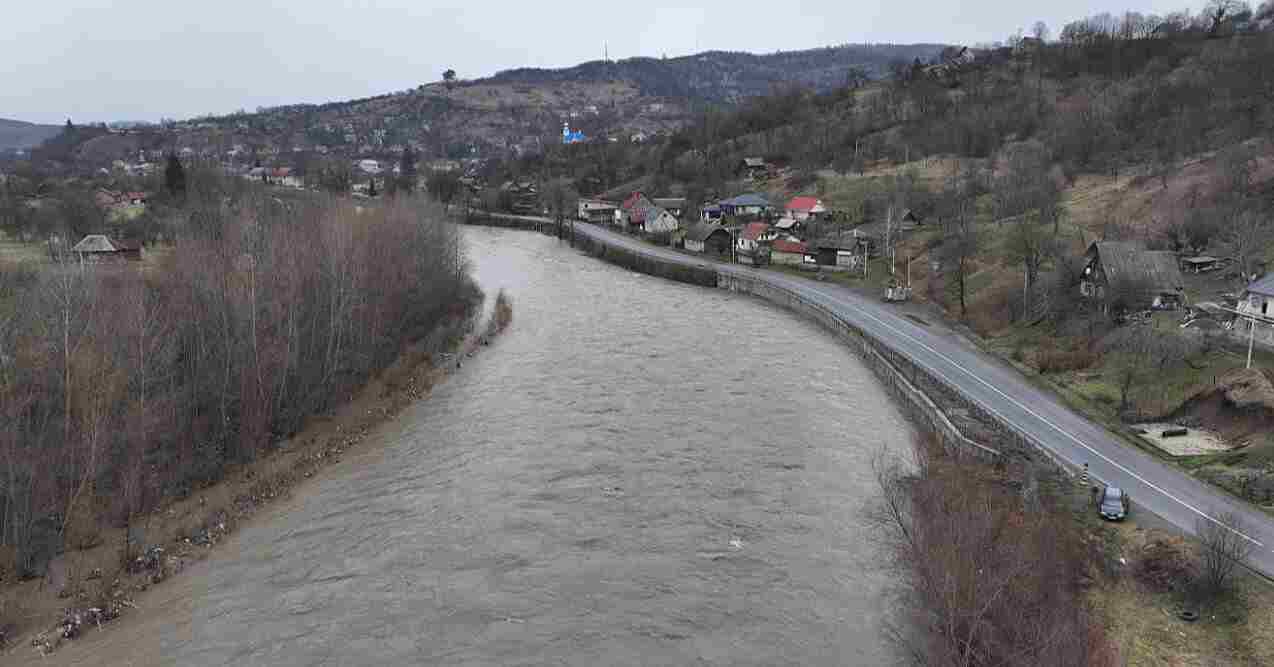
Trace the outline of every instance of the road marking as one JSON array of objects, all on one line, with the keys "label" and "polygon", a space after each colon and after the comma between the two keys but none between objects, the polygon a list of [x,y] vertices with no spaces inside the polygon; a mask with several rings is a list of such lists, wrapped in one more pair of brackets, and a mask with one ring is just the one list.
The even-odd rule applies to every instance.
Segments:
[{"label": "road marking", "polygon": [[[1201,517],[1243,538],[1259,547],[1264,547],[1263,543],[1226,525],[1102,453],[1007,394],[957,362],[923,342],[878,317],[862,306],[853,304],[813,286],[802,286],[782,278],[777,281],[771,281],[755,272],[719,264],[717,269],[755,279],[791,292],[805,289],[832,302],[857,311],[886,329],[908,340],[964,373],[1025,412],[1124,473]],[[997,416],[1012,427],[1023,432],[1030,439],[1030,434],[1013,425],[1012,421],[996,409],[970,396],[969,398]],[[657,250],[655,254],[689,265],[689,260],[676,254]],[[617,240],[635,251],[646,250],[634,244],[628,244],[626,238]],[[944,381],[952,381],[937,368],[929,368],[931,372],[937,373]]]},{"label": "road marking", "polygon": [[[1102,453],[1007,394],[952,359],[905,332],[895,327],[863,308],[841,300],[836,296],[811,288],[811,291],[834,302],[856,310],[896,334],[907,339],[940,359],[945,361],[1043,423],[1124,473],[1209,521],[1223,527],[1257,546],[1264,547],[1261,542],[1226,525]],[[1013,423],[991,406],[982,405],[1008,423]],[[944,380],[951,381],[936,368],[930,368],[931,372],[938,373]]]}]

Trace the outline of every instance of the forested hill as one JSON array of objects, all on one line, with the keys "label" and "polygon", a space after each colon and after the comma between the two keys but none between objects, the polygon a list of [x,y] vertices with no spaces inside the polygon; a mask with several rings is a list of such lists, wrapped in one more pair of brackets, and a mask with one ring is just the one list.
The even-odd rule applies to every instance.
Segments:
[{"label": "forested hill", "polygon": [[0,151],[15,149],[28,149],[36,146],[45,140],[58,134],[62,128],[57,125],[43,125],[14,120],[0,118]]},{"label": "forested hill", "polygon": [[775,83],[790,82],[805,84],[822,91],[844,86],[853,68],[870,79],[884,76],[893,61],[931,60],[944,46],[937,44],[863,44],[838,46],[761,55],[742,52],[711,51],[688,56],[662,59],[643,57],[614,61],[593,61],[562,69],[521,68],[500,72],[484,81],[492,83],[511,83],[588,82],[622,80],[634,82],[645,96],[694,99],[718,102],[736,102],[744,98],[770,93]]}]

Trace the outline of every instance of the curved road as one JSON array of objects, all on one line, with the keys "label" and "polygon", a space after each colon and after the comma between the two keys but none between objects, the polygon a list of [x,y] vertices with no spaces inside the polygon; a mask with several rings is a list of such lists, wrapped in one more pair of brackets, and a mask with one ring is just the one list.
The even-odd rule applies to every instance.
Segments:
[{"label": "curved road", "polygon": [[1091,477],[1127,490],[1136,504],[1192,535],[1199,520],[1215,522],[1215,517],[1230,511],[1242,518],[1242,536],[1255,546],[1249,565],[1267,576],[1274,576],[1274,518],[1121,441],[1103,427],[1075,413],[1052,394],[1033,385],[1017,371],[953,336],[940,336],[908,320],[881,301],[871,300],[846,288],[687,255],[654,246],[591,224],[577,222],[575,231],[617,247],[687,266],[713,267],[721,274],[746,276],[794,292],[805,299],[829,309],[850,324],[871,335],[963,393],[967,397],[1052,454],[1077,468],[1088,462]]}]

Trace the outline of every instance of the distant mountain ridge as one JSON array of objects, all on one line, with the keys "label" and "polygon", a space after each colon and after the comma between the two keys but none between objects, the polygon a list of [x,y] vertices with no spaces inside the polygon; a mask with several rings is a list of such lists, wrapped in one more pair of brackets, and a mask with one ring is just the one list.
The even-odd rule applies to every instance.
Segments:
[{"label": "distant mountain ridge", "polygon": [[[715,51],[674,58],[633,58],[617,61],[595,61],[560,69],[513,68],[483,79],[431,82],[416,87],[362,99],[261,108],[256,112],[194,118],[154,127],[117,128],[105,137],[76,136],[44,154],[87,165],[103,166],[116,159],[135,159],[142,149],[161,156],[165,150],[228,160],[296,165],[309,153],[334,156],[392,159],[410,145],[421,159],[518,156],[540,152],[545,145],[562,141],[564,125],[576,136],[600,140],[641,142],[658,135],[671,133],[691,120],[700,104],[734,105],[746,99],[772,93],[776,84],[795,83],[823,92],[857,81],[884,77],[893,61],[932,60],[944,47],[938,44],[838,46],[769,54]],[[47,135],[24,136],[24,144],[37,145],[40,139],[58,135],[59,128],[48,125]]]},{"label": "distant mountain ridge", "polygon": [[45,140],[59,134],[63,128],[58,125],[44,125],[15,120],[0,118],[0,151],[4,151],[16,149],[29,149],[37,146]]},{"label": "distant mountain ridge", "polygon": [[770,93],[773,84],[791,82],[807,85],[821,91],[845,85],[850,67],[858,67],[874,79],[883,76],[892,60],[911,62],[918,58],[927,61],[938,55],[944,44],[906,44],[885,44],[846,45],[760,55],[746,52],[711,51],[668,59],[638,57],[615,61],[592,61],[561,69],[521,68],[502,71],[478,82],[487,83],[519,83],[523,84],[623,80],[635,82],[643,96],[697,99],[706,101],[732,103],[744,98]]}]

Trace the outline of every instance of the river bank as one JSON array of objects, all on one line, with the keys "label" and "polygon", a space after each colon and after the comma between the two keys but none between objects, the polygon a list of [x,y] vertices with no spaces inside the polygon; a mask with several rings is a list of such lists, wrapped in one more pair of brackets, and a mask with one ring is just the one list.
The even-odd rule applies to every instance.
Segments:
[{"label": "river bank", "polygon": [[[170,501],[157,511],[138,518],[130,528],[102,529],[98,545],[88,549],[69,551],[54,559],[45,578],[7,584],[0,594],[0,609],[8,623],[0,656],[47,655],[84,632],[111,629],[111,622],[147,623],[146,616],[157,612],[146,602],[191,566],[205,560],[238,531],[252,524],[261,512],[302,493],[360,445],[370,430],[395,418],[404,408],[429,396],[434,388],[462,368],[464,361],[492,342],[512,321],[512,306],[502,292],[485,320],[480,302],[438,327],[431,335],[405,349],[394,363],[375,376],[334,410],[307,418],[302,428],[256,461],[231,468],[219,482],[194,491],[189,497]],[[139,556],[126,567],[121,567],[122,551],[129,542]]]}]

